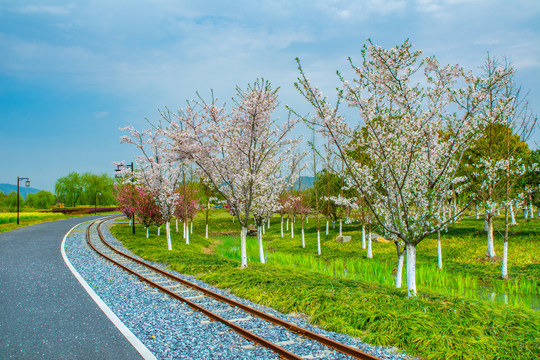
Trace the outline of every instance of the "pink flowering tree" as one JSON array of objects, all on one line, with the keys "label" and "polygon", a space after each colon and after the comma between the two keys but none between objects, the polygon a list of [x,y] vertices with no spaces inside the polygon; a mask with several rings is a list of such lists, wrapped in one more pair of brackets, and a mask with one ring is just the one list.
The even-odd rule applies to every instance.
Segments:
[{"label": "pink flowering tree", "polygon": [[189,221],[192,221],[200,207],[200,200],[198,195],[198,191],[194,189],[188,185],[178,187],[178,197],[176,200],[175,216],[183,222],[184,231],[183,231],[186,244],[189,244],[190,230],[188,226]]},{"label": "pink flowering tree", "polygon": [[[350,82],[339,74],[342,86],[338,92],[337,106],[333,106],[308,79],[298,61],[300,74],[296,87],[315,110],[315,117],[305,120],[330,141],[345,164],[347,185],[355,188],[366,201],[376,220],[388,237],[406,245],[407,295],[416,296],[415,270],[417,245],[425,238],[457,219],[470,203],[464,202],[448,219],[443,219],[439,210],[453,195],[452,188],[460,189],[466,179],[455,176],[464,151],[483,133],[479,109],[486,98],[486,90],[503,79],[499,77],[478,78],[456,66],[441,66],[435,57],[422,57],[421,51],[413,51],[411,44],[406,42],[388,50],[369,43],[362,48],[362,64],[357,66],[349,59],[355,78]],[[358,122],[346,121],[338,107],[343,100],[356,110]],[[360,151],[364,157],[352,156]]]},{"label": "pink flowering tree", "polygon": [[167,142],[168,138],[163,136],[163,131],[161,128],[139,131],[131,126],[128,126],[120,130],[127,131],[131,134],[122,136],[122,143],[128,143],[133,145],[140,151],[141,155],[135,159],[139,169],[133,173],[136,183],[143,187],[152,194],[161,214],[161,219],[166,225],[166,233],[168,249],[172,250],[170,230],[170,221],[174,214],[178,194],[176,190],[178,186],[185,164],[170,152],[167,149],[171,146]]},{"label": "pink flowering tree", "polygon": [[135,214],[136,216],[146,229],[146,237],[149,238],[149,228],[152,224],[159,223],[159,225],[162,223],[161,214],[152,193],[148,191],[141,187],[137,187],[136,190]]},{"label": "pink flowering tree", "polygon": [[[305,248],[304,218],[310,212],[310,208],[308,200],[304,193],[301,193],[296,196],[292,196],[289,198],[290,206],[291,210],[290,211],[293,215],[297,215],[300,217],[301,229],[302,248]],[[290,232],[293,233],[293,227],[292,227]],[[295,225],[293,224],[290,225],[293,226]]]},{"label": "pink flowering tree", "polygon": [[134,185],[129,183],[124,183],[114,186],[115,192],[115,197],[118,203],[118,210],[130,219],[134,217],[135,209],[137,202],[137,193],[136,189]]},{"label": "pink flowering tree", "polygon": [[268,81],[259,80],[245,90],[238,88],[234,103],[230,111],[224,106],[218,106],[214,100],[210,102],[190,103],[176,114],[174,120],[167,115],[163,116],[172,120],[168,135],[176,146],[175,150],[178,157],[187,157],[197,165],[202,179],[224,199],[232,212],[237,218],[242,227],[240,239],[241,247],[241,268],[247,267],[246,239],[248,222],[251,215],[256,185],[266,183],[269,175],[275,171],[275,162],[270,159],[285,159],[290,155],[298,141],[287,139],[287,135],[298,121],[289,121],[281,125],[270,117],[278,105],[277,90],[272,89]]}]

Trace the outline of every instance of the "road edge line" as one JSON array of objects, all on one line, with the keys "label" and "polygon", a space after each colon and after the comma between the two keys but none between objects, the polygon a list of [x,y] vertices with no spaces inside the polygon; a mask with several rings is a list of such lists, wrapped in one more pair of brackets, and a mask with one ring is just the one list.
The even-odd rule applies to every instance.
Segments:
[{"label": "road edge line", "polygon": [[73,266],[67,257],[64,247],[65,247],[65,240],[73,230],[85,222],[82,222],[72,227],[65,235],[61,244],[61,253],[64,261],[71,272],[98,306],[114,325],[139,353],[145,360],[158,360],[150,351],[131,331],[114,313],[105,303],[93,290],[87,283]]}]

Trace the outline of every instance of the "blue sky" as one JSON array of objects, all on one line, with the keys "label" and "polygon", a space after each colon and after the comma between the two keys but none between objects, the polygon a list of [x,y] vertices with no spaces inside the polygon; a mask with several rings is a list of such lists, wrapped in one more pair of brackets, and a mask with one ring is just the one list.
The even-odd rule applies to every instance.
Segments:
[{"label": "blue sky", "polygon": [[[135,149],[120,142],[120,127],[131,124],[140,129],[149,127],[145,119],[157,122],[160,108],[178,109],[198,91],[205,97],[212,89],[221,100],[230,102],[236,84],[243,87],[261,76],[280,88],[280,101],[305,114],[310,109],[292,86],[298,75],[294,58],[299,57],[312,81],[329,95],[337,85],[336,70],[347,71],[347,56],[360,61],[360,49],[369,37],[376,44],[390,48],[408,39],[426,55],[435,55],[441,63],[457,63],[477,73],[487,54],[508,57],[516,69],[515,81],[528,91],[533,112],[540,114],[540,0],[455,0],[279,1],[175,1],[171,0],[137,1],[94,0],[90,1],[48,1],[0,0],[0,150],[1,154],[0,183],[15,183],[18,176],[31,178],[32,187],[53,191],[56,179],[73,171],[115,174],[112,161],[125,160],[130,162],[136,154]],[[285,111],[279,111],[276,116],[285,116]],[[538,130],[534,139],[540,144]]]}]

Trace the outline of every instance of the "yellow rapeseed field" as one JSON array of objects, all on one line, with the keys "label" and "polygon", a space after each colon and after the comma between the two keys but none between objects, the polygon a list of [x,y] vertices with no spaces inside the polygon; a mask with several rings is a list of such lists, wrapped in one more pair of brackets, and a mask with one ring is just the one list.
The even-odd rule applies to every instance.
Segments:
[{"label": "yellow rapeseed field", "polygon": [[[35,219],[50,218],[51,220],[55,218],[61,218],[65,216],[61,213],[55,213],[33,212],[20,212],[19,217],[20,221]],[[0,215],[0,224],[5,224],[13,222],[16,222],[17,216],[17,212],[2,212]]]}]

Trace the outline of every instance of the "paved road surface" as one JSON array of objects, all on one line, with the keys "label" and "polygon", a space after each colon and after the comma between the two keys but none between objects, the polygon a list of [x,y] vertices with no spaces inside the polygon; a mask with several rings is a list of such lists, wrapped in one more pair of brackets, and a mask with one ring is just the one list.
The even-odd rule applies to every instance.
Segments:
[{"label": "paved road surface", "polygon": [[68,269],[61,256],[60,245],[64,236],[73,226],[90,218],[69,219],[35,225],[0,234],[0,359],[141,359],[140,355],[102,312]]}]

